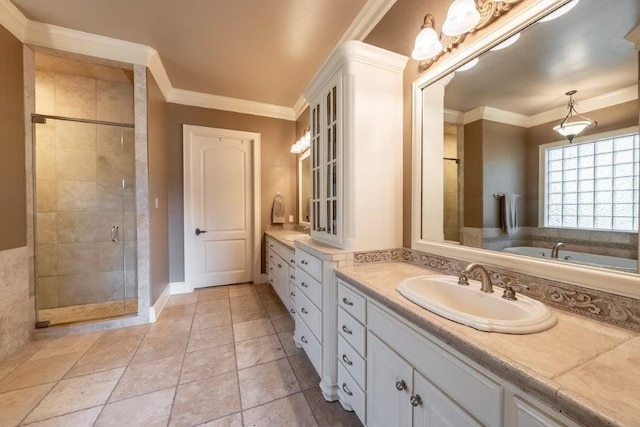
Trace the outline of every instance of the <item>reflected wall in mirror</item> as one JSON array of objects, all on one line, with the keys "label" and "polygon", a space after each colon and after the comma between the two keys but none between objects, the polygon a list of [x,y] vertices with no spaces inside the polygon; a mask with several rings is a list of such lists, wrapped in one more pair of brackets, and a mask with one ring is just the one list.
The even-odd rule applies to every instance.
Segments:
[{"label": "reflected wall in mirror", "polygon": [[[432,240],[458,243],[467,246],[545,258],[551,257],[554,246],[562,241],[553,255],[561,261],[631,272],[638,272],[638,167],[638,52],[625,36],[640,24],[640,3],[636,0],[609,2],[582,0],[570,12],[554,20],[535,23],[524,30],[513,45],[483,53],[475,67],[455,73],[446,85],[444,98],[443,195],[443,235],[422,236]],[[553,129],[566,116],[568,98],[564,93],[577,89],[574,99],[579,113],[597,122],[597,126],[578,135],[571,144]]]},{"label": "reflected wall in mirror", "polygon": [[310,202],[311,180],[310,157],[310,151],[308,150],[299,156],[298,161],[298,181],[299,185],[298,192],[298,210],[299,208],[298,217],[299,223],[308,225],[310,221]]}]

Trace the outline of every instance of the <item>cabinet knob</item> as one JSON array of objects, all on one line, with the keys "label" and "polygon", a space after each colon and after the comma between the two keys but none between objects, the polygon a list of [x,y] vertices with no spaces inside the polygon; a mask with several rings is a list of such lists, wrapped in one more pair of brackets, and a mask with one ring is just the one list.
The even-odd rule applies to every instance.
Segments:
[{"label": "cabinet knob", "polygon": [[342,328],[343,331],[347,334],[351,335],[353,333],[352,331],[348,329],[346,325],[343,325]]},{"label": "cabinet knob", "polygon": [[304,308],[301,308],[301,312],[305,314],[308,314],[308,310],[307,312],[306,308],[302,307]]},{"label": "cabinet knob", "polygon": [[325,227],[321,227],[316,230],[320,232],[325,232],[326,230],[326,228]]},{"label": "cabinet knob", "polygon": [[346,354],[343,354],[342,356],[342,360],[348,365],[350,366],[353,365],[353,362],[349,360]]},{"label": "cabinet knob", "polygon": [[346,297],[342,299],[342,300],[344,304],[349,306],[353,306],[353,302],[350,301],[346,299]]},{"label": "cabinet knob", "polygon": [[349,396],[352,396],[353,394],[347,387],[346,383],[343,383],[342,386],[343,391]]},{"label": "cabinet knob", "polygon": [[308,265],[308,262],[304,260],[303,261],[302,259],[301,264],[306,265]]},{"label": "cabinet knob", "polygon": [[290,277],[293,281],[295,278],[295,276],[294,275],[290,275]]},{"label": "cabinet knob", "polygon": [[295,292],[290,292],[290,295],[293,297],[295,297]]},{"label": "cabinet knob", "polygon": [[308,340],[304,337],[306,336],[301,336],[301,341],[306,344],[308,343]]},{"label": "cabinet knob", "polygon": [[407,389],[407,386],[405,381],[404,380],[400,380],[395,383],[395,386],[398,391],[402,391]]},{"label": "cabinet knob", "polygon": [[282,268],[282,265],[281,264],[277,264],[278,268]]},{"label": "cabinet knob", "polygon": [[290,263],[294,264],[296,262],[294,261],[296,260],[292,259],[291,258]]},{"label": "cabinet knob", "polygon": [[410,397],[410,402],[413,407],[422,406],[423,402],[420,396],[418,395],[414,395]]},{"label": "cabinet knob", "polygon": [[307,288],[308,286],[304,281],[303,283],[302,281],[301,286]]},{"label": "cabinet knob", "polygon": [[295,311],[292,307],[289,311],[293,314],[295,314]]}]

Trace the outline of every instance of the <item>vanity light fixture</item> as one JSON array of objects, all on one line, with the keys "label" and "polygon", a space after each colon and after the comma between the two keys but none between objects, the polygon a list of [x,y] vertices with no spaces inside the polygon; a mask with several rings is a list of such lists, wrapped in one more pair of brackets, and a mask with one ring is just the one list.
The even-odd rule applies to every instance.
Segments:
[{"label": "vanity light fixture", "polygon": [[420,60],[425,60],[434,57],[442,51],[443,46],[435,29],[435,22],[434,18],[430,13],[424,16],[424,22],[419,33],[416,38],[414,48],[411,55],[413,59]]},{"label": "vanity light fixture", "polygon": [[586,117],[578,113],[575,109],[575,102],[572,97],[578,92],[575,89],[565,93],[569,96],[569,102],[567,107],[569,111],[560,124],[555,126],[553,129],[568,139],[569,143],[572,143],[575,136],[579,134],[588,128],[593,128],[597,126],[597,122]]},{"label": "vanity light fixture", "polygon": [[480,14],[477,9],[475,0],[455,0],[449,7],[446,19],[443,24],[442,31],[446,36],[457,36],[468,32],[474,29],[480,20]]},{"label": "vanity light fixture", "polygon": [[578,4],[579,0],[572,0],[557,9],[539,20],[538,22],[547,22],[555,19],[565,14],[574,8]]},{"label": "vanity light fixture", "polygon": [[291,147],[290,152],[295,154],[299,154],[302,153],[307,150],[310,146],[310,132],[308,129]]}]

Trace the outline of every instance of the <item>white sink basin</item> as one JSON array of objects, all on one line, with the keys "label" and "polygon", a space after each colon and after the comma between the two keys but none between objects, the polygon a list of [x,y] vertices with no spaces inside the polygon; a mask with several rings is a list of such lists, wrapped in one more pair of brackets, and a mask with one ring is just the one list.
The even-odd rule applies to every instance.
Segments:
[{"label": "white sink basin", "polygon": [[284,237],[284,240],[293,242],[294,241],[301,238],[309,236],[305,234],[291,234],[293,235],[288,235]]},{"label": "white sink basin", "polygon": [[407,279],[398,285],[397,291],[407,299],[432,312],[453,321],[484,331],[518,334],[534,333],[546,330],[552,327],[557,323],[557,319],[547,306],[540,302],[520,294],[517,295],[517,301],[511,301],[502,298],[502,288],[495,288],[493,293],[487,293],[480,291],[480,282],[473,280],[469,280],[469,286],[458,285],[458,277],[450,276],[427,275]]}]

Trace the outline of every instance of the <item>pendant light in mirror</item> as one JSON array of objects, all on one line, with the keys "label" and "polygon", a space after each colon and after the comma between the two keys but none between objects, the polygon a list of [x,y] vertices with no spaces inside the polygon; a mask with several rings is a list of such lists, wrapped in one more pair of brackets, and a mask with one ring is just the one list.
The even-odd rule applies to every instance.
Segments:
[{"label": "pendant light in mirror", "polygon": [[555,10],[539,20],[538,22],[547,22],[555,19],[565,14],[574,8],[578,4],[579,0],[572,0]]},{"label": "pendant light in mirror", "polygon": [[578,92],[576,90],[572,90],[565,93],[569,96],[569,102],[567,107],[569,111],[560,124],[555,126],[553,130],[566,137],[571,144],[576,136],[588,128],[593,128],[597,126],[597,122],[587,118],[576,111],[575,106],[576,104],[572,97]]}]

